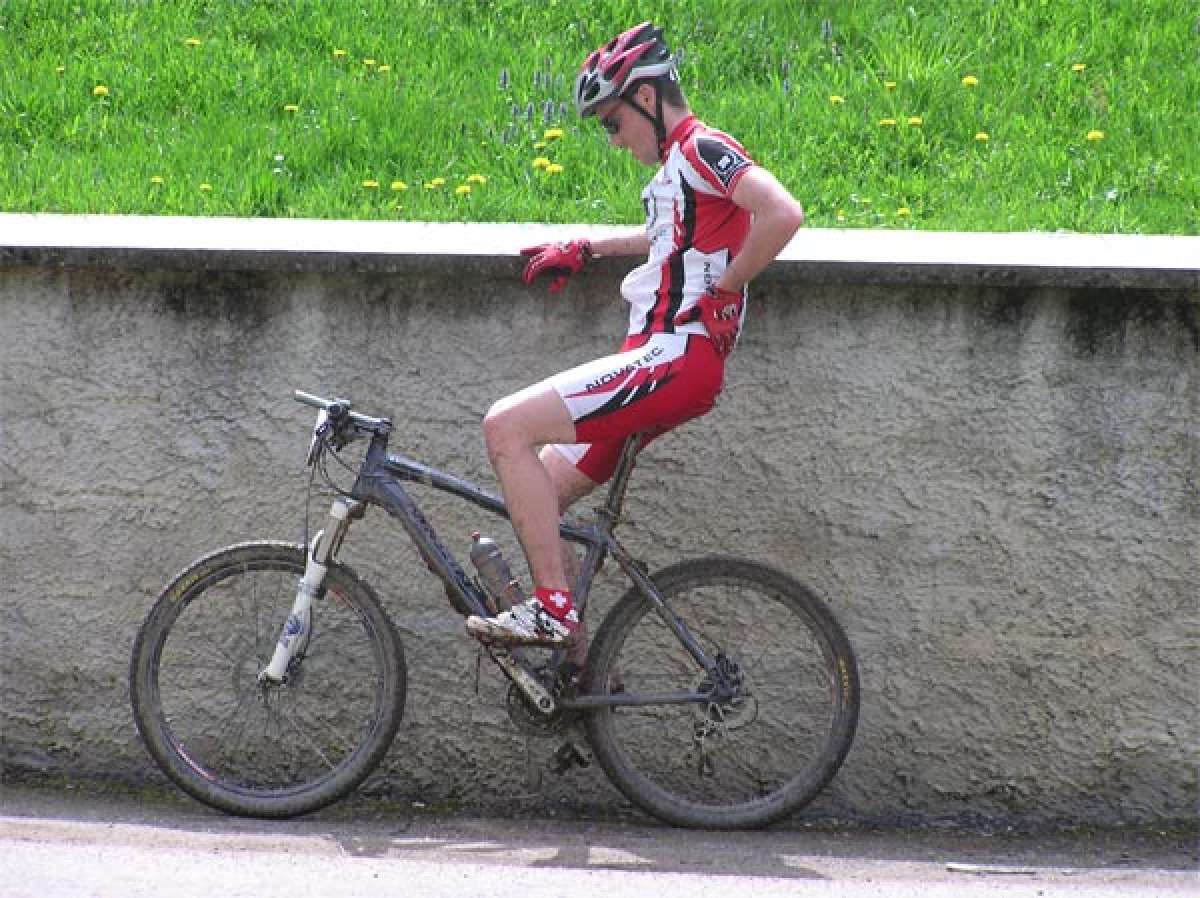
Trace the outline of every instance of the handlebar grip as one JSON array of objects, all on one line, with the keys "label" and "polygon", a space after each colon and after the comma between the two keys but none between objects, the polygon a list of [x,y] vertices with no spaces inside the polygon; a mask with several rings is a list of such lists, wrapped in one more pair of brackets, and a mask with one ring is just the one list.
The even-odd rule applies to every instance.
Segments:
[{"label": "handlebar grip", "polygon": [[315,408],[319,408],[332,412],[336,409],[341,410],[335,413],[341,415],[350,412],[353,406],[349,400],[343,399],[336,399],[330,400],[298,390],[294,390],[294,397],[297,401]]},{"label": "handlebar grip", "polygon": [[331,401],[300,390],[294,390],[293,396],[295,400],[303,404],[316,408],[327,409],[332,404]]}]

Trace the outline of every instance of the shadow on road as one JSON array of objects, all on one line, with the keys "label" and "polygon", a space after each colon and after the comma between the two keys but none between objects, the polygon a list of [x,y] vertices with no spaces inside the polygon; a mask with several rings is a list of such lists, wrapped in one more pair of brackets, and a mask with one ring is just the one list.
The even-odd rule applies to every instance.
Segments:
[{"label": "shadow on road", "polygon": [[790,827],[754,832],[710,832],[674,829],[642,817],[595,819],[582,812],[555,817],[476,817],[432,811],[412,803],[357,797],[310,816],[288,821],[264,821],[224,816],[159,785],[138,789],[114,783],[10,780],[0,787],[0,831],[17,832],[20,837],[71,838],[86,842],[133,843],[149,838],[174,847],[236,851],[307,851],[348,857],[406,859],[539,868],[768,877],[778,879],[825,879],[879,866],[931,865],[952,873],[1035,874],[1058,871],[1193,871],[1200,867],[1200,839],[1196,832],[1058,831],[1031,833],[989,833],[942,829],[866,829],[792,823]]}]

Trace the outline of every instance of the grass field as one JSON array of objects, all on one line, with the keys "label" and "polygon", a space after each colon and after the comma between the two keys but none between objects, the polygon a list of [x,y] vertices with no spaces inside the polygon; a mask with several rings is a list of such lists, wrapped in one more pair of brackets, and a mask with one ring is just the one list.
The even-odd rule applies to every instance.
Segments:
[{"label": "grass field", "polygon": [[615,32],[648,17],[662,23],[683,56],[680,74],[694,109],[705,120],[734,134],[798,196],[815,226],[1200,234],[1200,9],[1178,0],[963,0],[959,2],[712,0],[562,2],[377,0],[6,0],[0,11],[0,211],[487,221],[640,222],[639,189],[650,172],[608,147],[596,123],[578,121],[570,104],[570,84],[581,57]]}]

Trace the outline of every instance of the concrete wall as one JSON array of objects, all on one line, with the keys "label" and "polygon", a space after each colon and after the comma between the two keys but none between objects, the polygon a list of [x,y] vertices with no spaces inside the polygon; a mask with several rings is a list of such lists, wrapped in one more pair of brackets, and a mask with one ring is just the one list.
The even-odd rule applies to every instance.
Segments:
[{"label": "concrete wall", "polygon": [[[847,629],[860,661],[864,699],[857,741],[840,775],[806,814],[864,821],[965,819],[1112,824],[1196,823],[1200,758],[1200,554],[1200,242],[1041,240],[1034,264],[1015,245],[956,237],[809,232],[757,283],[749,323],[717,411],[651,447],[636,472],[625,539],[654,567],[711,550],[736,551],[788,569],[826,597]],[[520,286],[515,248],[551,229],[435,228],[0,217],[0,762],[7,768],[159,780],[135,736],[125,677],[134,632],[166,580],[201,552],[242,539],[301,537],[309,412],[289,399],[293,387],[346,396],[398,422],[395,446],[481,482],[492,483],[478,425],[490,401],[541,376],[611,350],[625,316],[614,292],[624,266],[605,262],[557,298]],[[398,530],[377,512],[351,532],[345,555],[380,591],[405,640],[410,672],[409,710],[375,787],[414,800],[545,810],[563,802],[610,808],[620,801],[597,770],[531,779],[556,744],[525,743],[498,706],[503,687],[488,667],[476,687],[476,650]],[[471,529],[500,526],[435,494],[420,492],[446,543],[465,550]],[[598,611],[622,588],[615,578],[602,584]]]}]

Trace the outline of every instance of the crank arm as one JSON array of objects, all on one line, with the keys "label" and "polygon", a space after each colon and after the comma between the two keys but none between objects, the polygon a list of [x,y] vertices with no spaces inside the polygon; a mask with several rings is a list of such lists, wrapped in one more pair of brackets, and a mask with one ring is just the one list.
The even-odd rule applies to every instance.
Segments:
[{"label": "crank arm", "polygon": [[552,714],[558,709],[559,705],[551,694],[536,677],[527,669],[526,665],[516,658],[506,646],[487,646],[488,653],[501,668],[509,679],[522,691],[533,707],[543,714],[548,715]]}]

